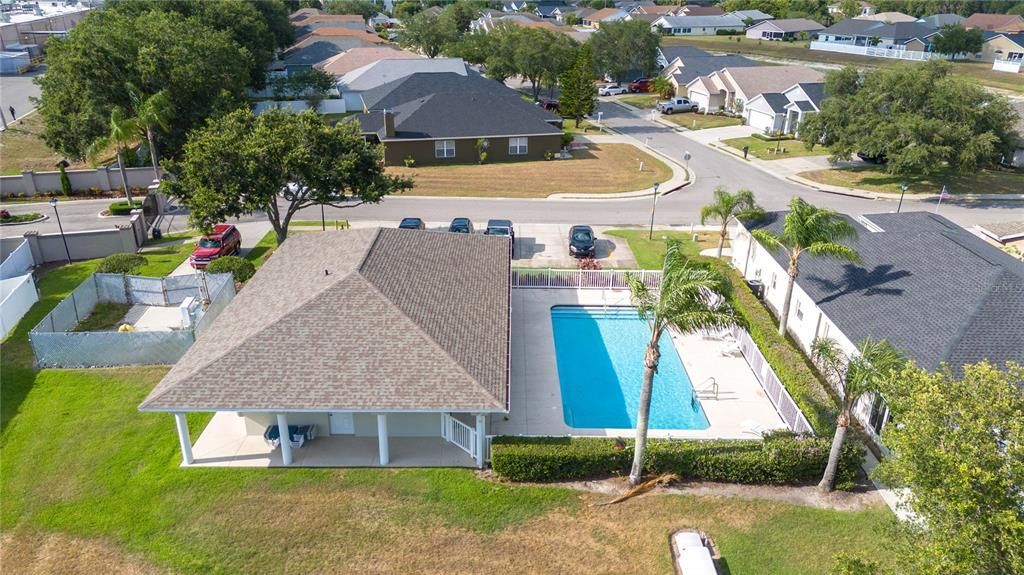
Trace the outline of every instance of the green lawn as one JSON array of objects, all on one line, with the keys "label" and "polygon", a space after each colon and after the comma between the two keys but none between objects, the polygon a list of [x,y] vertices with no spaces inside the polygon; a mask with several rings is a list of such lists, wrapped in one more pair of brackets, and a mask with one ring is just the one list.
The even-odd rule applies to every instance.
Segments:
[{"label": "green lawn", "polygon": [[34,221],[41,218],[43,214],[32,212],[34,213],[18,214],[12,214],[10,217],[0,218],[0,223],[5,224],[13,224]]},{"label": "green lawn", "polygon": [[657,103],[661,98],[657,95],[645,94],[637,94],[635,95],[623,96],[618,99],[619,102],[622,102],[641,109],[651,109],[655,107]]},{"label": "green lawn", "polygon": [[[502,484],[479,479],[471,470],[279,469],[179,468],[180,454],[171,416],[137,411],[138,404],[167,371],[162,367],[33,371],[26,331],[94,270],[98,259],[53,269],[38,282],[43,297],[0,348],[3,383],[0,394],[4,429],[0,438],[0,527],[3,531],[5,558],[27,572],[49,572],[56,555],[37,551],[61,536],[58,556],[73,555],[73,572],[115,572],[126,563],[181,573],[326,572],[342,567],[349,572],[405,573],[428,572],[483,572],[508,564],[523,572],[593,573],[598,572],[663,573],[672,571],[667,535],[683,526],[704,529],[718,542],[731,575],[825,575],[829,556],[841,550],[878,549],[892,516],[882,505],[855,512],[828,511],[756,499],[655,495],[604,508],[592,505],[609,497],[555,487]],[[209,420],[209,414],[190,414],[188,422],[193,441]],[[640,230],[619,230],[628,236]]]},{"label": "green lawn", "polygon": [[108,302],[98,302],[88,316],[79,322],[72,331],[78,332],[101,331],[113,329],[125,316],[131,308],[131,304],[124,304]]},{"label": "green lawn", "polygon": [[323,222],[320,220],[308,220],[306,221],[292,221],[289,223],[289,227],[320,227],[324,224],[328,230],[333,229],[344,229],[349,227],[349,222],[346,220],[327,220]]},{"label": "green lawn", "polygon": [[146,247],[169,243],[177,243],[183,240],[194,239],[201,235],[200,231],[192,230],[181,231],[163,234],[160,239],[147,238],[143,245]]},{"label": "green lawn", "polygon": [[661,269],[666,249],[665,238],[671,238],[680,240],[684,247],[684,254],[691,256],[698,256],[701,250],[717,246],[718,235],[704,232],[698,232],[699,242],[693,242],[693,235],[688,232],[654,230],[653,240],[648,239],[648,230],[634,229],[615,229],[604,232],[609,235],[626,239],[628,245],[641,269]]},{"label": "green lawn", "polygon": [[742,118],[720,115],[693,113],[692,112],[667,115],[662,115],[661,118],[668,121],[691,130],[697,130],[737,125],[742,125]]},{"label": "green lawn", "polygon": [[194,249],[195,245],[189,241],[183,244],[172,244],[145,250],[141,255],[146,258],[147,263],[136,270],[134,275],[141,275],[155,277],[160,277],[168,274],[185,261]]},{"label": "green lawn", "polygon": [[563,132],[569,134],[600,133],[600,129],[596,124],[586,120],[581,120],[578,128],[574,119],[565,118],[563,121]]},{"label": "green lawn", "polygon": [[[277,247],[277,240],[275,232],[272,230],[265,234],[253,248],[248,251],[244,257],[248,260],[252,262],[257,269],[261,266]],[[296,225],[306,225],[304,224],[292,223]]]},{"label": "green lawn", "polygon": [[944,184],[950,194],[979,194],[1024,193],[1024,172],[1003,170],[985,170],[968,174],[956,174],[948,169],[944,169],[931,176],[899,177],[887,174],[881,168],[875,166],[819,170],[800,173],[799,176],[819,183],[857,189],[886,193],[900,193],[900,185],[905,182],[909,185],[907,194],[939,194]]},{"label": "green lawn", "polygon": [[749,146],[749,155],[765,160],[772,160],[796,157],[828,155],[828,150],[822,146],[816,146],[813,150],[808,148],[801,142],[796,140],[767,141],[757,138],[749,137],[722,140],[724,143],[740,151],[745,146]]}]

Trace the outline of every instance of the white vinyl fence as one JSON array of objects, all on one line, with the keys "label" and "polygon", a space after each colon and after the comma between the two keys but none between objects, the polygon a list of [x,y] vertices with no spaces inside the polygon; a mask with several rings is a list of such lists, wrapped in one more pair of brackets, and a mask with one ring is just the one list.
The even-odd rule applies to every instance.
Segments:
[{"label": "white vinyl fence", "polygon": [[[115,274],[93,274],[60,303],[31,330],[29,337],[38,364],[42,367],[76,368],[130,365],[173,364],[178,360],[235,295],[234,282],[231,274],[197,274],[156,278]],[[188,297],[202,303],[204,292],[209,294],[210,304],[189,306],[187,326],[167,331],[137,331],[125,332],[111,331],[71,332],[101,302],[167,307],[181,305]]]},{"label": "white vinyl fence", "polygon": [[916,51],[893,47],[879,46],[859,46],[850,44],[816,41],[811,41],[810,49],[815,50],[868,56],[895,59],[915,61],[924,61],[936,59],[946,59],[944,55],[933,52]]},{"label": "white vinyl fence", "polygon": [[442,428],[443,438],[463,450],[471,456],[476,456],[476,430],[448,414],[443,412],[442,417]]},{"label": "white vinyl fence", "polygon": [[814,434],[813,429],[802,412],[783,385],[746,330],[738,327],[733,330],[733,335],[739,344],[742,354],[784,423],[794,432]]},{"label": "white vinyl fence", "polygon": [[512,288],[543,288],[622,290],[629,289],[626,280],[627,275],[637,276],[650,289],[655,290],[660,288],[661,280],[661,270],[601,270],[537,269],[517,268],[512,270]]}]

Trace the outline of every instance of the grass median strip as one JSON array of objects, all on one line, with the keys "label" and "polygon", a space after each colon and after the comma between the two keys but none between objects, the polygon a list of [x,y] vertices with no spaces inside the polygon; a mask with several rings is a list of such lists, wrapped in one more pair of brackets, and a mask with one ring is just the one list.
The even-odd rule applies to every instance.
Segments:
[{"label": "grass median strip", "polygon": [[749,146],[749,154],[763,160],[772,160],[799,157],[828,155],[828,149],[818,145],[813,149],[809,149],[804,143],[798,140],[790,140],[768,141],[752,137],[725,139],[724,143],[741,152],[744,146]]},{"label": "grass median strip", "polygon": [[558,193],[615,193],[641,190],[672,178],[672,171],[665,163],[632,145],[624,144],[601,144],[572,152],[573,158],[568,160],[508,162],[502,163],[426,166],[413,168],[389,167],[387,173],[413,178],[414,187],[408,191],[408,195],[488,197],[545,197]]},{"label": "grass median strip", "polygon": [[994,170],[983,170],[967,174],[956,174],[947,167],[929,176],[896,176],[885,173],[883,168],[875,166],[817,170],[796,174],[800,177],[823,184],[877,192],[899,194],[901,184],[908,183],[907,194],[939,194],[944,184],[950,194],[1017,194],[1024,193],[1024,173],[998,169]]}]

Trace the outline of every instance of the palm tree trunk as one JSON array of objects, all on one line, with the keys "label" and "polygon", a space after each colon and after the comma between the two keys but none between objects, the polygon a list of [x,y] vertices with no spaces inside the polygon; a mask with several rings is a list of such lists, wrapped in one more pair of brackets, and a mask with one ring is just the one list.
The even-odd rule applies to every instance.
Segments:
[{"label": "palm tree trunk", "polygon": [[154,135],[151,129],[147,127],[146,130],[146,134],[149,146],[151,158],[151,162],[154,170],[154,180],[159,181],[160,177],[158,157],[156,149]]},{"label": "palm tree trunk", "polygon": [[834,435],[827,465],[822,478],[818,485],[818,489],[824,492],[832,491],[834,484],[840,457],[845,439],[849,421],[849,414],[844,412],[840,417],[837,423],[837,427]]},{"label": "palm tree trunk", "polygon": [[644,360],[645,365],[638,412],[634,450],[634,457],[629,478],[630,485],[637,485],[641,482],[643,474],[643,460],[645,454],[651,401],[653,385],[653,378],[656,372],[660,358],[660,351],[657,343],[660,338],[661,328],[657,327],[653,330],[652,338],[647,347]]},{"label": "palm tree trunk", "polygon": [[788,279],[787,286],[784,298],[783,307],[782,311],[780,315],[779,334],[785,336],[787,331],[789,310],[791,306],[791,300],[796,278],[798,274],[798,269],[796,266],[796,262],[791,259],[788,275]]},{"label": "palm tree trunk", "polygon": [[717,252],[717,259],[721,259],[725,240],[727,235],[727,221],[723,223],[720,231],[720,235]]},{"label": "palm tree trunk", "polygon": [[126,169],[125,170],[123,155],[121,146],[116,146],[116,154],[120,175],[121,175],[123,188],[130,208],[132,207],[132,200],[127,180]]}]

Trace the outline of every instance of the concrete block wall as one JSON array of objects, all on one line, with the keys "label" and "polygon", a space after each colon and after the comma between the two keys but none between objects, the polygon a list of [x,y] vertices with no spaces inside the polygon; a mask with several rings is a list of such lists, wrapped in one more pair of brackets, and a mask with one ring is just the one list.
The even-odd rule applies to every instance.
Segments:
[{"label": "concrete block wall", "polygon": [[[60,171],[35,172],[31,170],[25,170],[20,175],[0,176],[0,197],[11,197],[19,194],[29,197],[45,193],[61,192]],[[100,168],[85,170],[67,170],[73,192],[85,192],[91,189],[98,189],[105,191],[121,189],[124,184],[119,170],[115,168]],[[137,167],[125,169],[129,188],[146,188],[152,184],[155,175],[152,167]]]},{"label": "concrete block wall", "polygon": [[[38,265],[50,262],[66,260],[69,251],[72,260],[80,260],[104,257],[116,253],[136,253],[145,238],[145,226],[141,210],[133,210],[129,224],[120,224],[109,229],[65,232],[63,239],[60,233],[41,234],[36,231],[25,232],[24,237],[31,251],[33,261]],[[68,241],[65,249],[64,239]]]}]

